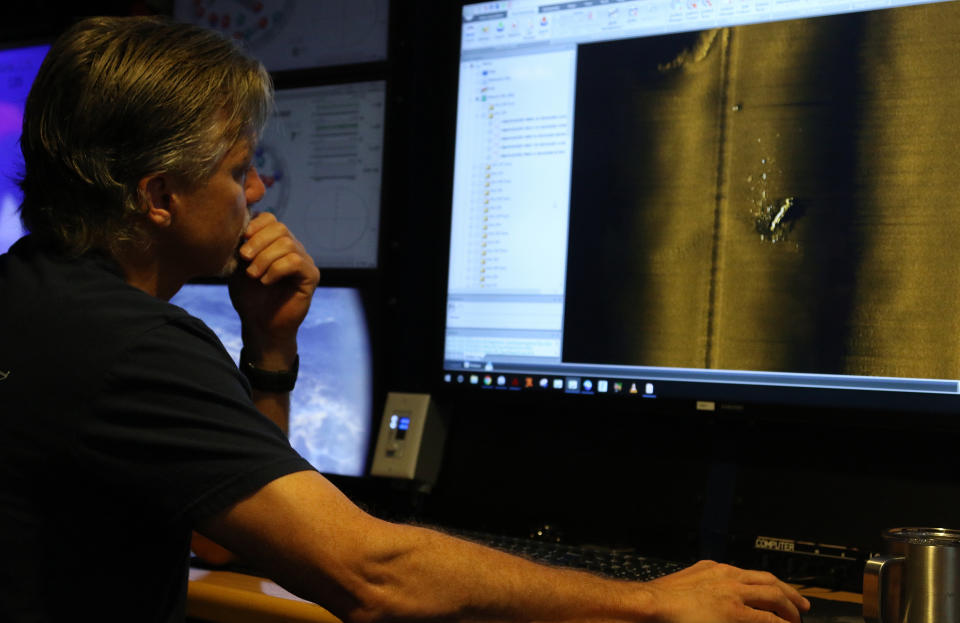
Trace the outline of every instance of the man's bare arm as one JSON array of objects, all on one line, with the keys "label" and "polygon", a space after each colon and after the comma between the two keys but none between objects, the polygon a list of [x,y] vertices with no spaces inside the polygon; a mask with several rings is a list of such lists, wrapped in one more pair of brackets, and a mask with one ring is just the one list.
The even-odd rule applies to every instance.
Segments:
[{"label": "man's bare arm", "polygon": [[[230,278],[230,297],[241,319],[244,348],[251,364],[262,370],[279,371],[290,370],[297,355],[296,334],[308,311],[313,293],[319,280],[319,272],[303,246],[282,223],[278,222],[273,215],[266,213],[253,218],[244,234],[244,243],[239,250],[241,268]],[[289,426],[290,392],[264,391],[253,387],[252,399],[258,410],[287,433]],[[200,558],[212,564],[225,564],[236,560],[235,554],[214,541],[194,533],[191,548]],[[256,181],[258,174],[251,166],[247,180]]]},{"label": "man's bare arm", "polygon": [[798,593],[766,573],[752,572],[706,562],[648,584],[607,580],[582,572],[547,567],[426,529],[384,522],[361,511],[321,475],[313,472],[298,472],[274,481],[253,495],[202,523],[197,529],[256,565],[292,592],[323,605],[346,621],[413,620],[502,621],[667,621],[677,623],[799,623],[798,610],[808,606]]}]

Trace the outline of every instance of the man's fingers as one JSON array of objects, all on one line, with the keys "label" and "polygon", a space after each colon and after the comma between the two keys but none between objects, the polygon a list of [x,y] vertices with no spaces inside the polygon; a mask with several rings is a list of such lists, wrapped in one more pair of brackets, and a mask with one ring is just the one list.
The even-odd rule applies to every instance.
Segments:
[{"label": "man's fingers", "polygon": [[247,277],[260,280],[266,286],[292,275],[301,275],[309,280],[315,271],[312,261],[308,261],[305,248],[292,234],[285,225],[275,220],[274,215],[267,215],[267,219],[258,217],[252,222],[247,232],[248,240],[240,247],[240,256],[249,263],[245,270]]},{"label": "man's fingers", "polygon": [[296,239],[283,223],[276,221],[271,214],[269,219],[263,219],[261,214],[249,224],[244,234],[246,239],[240,248],[240,253],[243,258],[250,261],[276,240],[287,237],[296,242]]},{"label": "man's fingers", "polygon": [[290,255],[300,256],[303,252],[298,243],[294,240],[288,237],[284,237],[273,240],[264,246],[251,258],[246,270],[248,276],[255,279],[259,279],[270,270],[272,265],[284,258]]},{"label": "man's fingers", "polygon": [[[801,623],[801,612],[809,611],[809,603],[795,588],[784,583],[769,572],[745,570],[729,565],[708,561],[701,561],[681,571],[650,582],[668,594],[694,595],[694,600],[700,604],[708,594],[724,604],[729,616],[720,620],[742,623]],[[668,610],[667,617],[674,616],[677,611]],[[681,599],[673,604],[683,604],[685,600]]]},{"label": "man's fingers", "polygon": [[773,613],[781,619],[794,623],[801,623],[800,609],[777,585],[745,585],[742,590],[743,603],[748,606],[757,610]]},{"label": "man's fingers", "polygon": [[299,275],[304,278],[302,282],[306,282],[315,283],[319,277],[313,278],[307,271],[316,271],[315,266],[302,255],[297,253],[288,253],[271,262],[267,269],[259,278],[261,283],[268,286],[294,275]]},{"label": "man's fingers", "polygon": [[262,212],[254,215],[250,221],[246,233],[248,237],[251,237],[263,228],[272,223],[278,222],[276,216],[269,212]]},{"label": "man's fingers", "polygon": [[804,612],[808,610],[810,606],[809,601],[805,598],[792,586],[783,582],[771,573],[763,571],[758,571],[744,570],[738,579],[745,584],[766,585],[775,587],[791,601],[799,610]]}]

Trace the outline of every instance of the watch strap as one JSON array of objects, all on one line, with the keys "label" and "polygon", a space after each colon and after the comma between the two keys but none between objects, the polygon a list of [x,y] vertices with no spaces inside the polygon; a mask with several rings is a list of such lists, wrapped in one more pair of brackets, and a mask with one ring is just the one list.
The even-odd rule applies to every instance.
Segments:
[{"label": "watch strap", "polygon": [[282,393],[292,391],[296,383],[299,365],[299,355],[296,356],[291,369],[278,371],[265,370],[257,367],[249,360],[246,350],[241,350],[239,369],[248,380],[253,390]]}]

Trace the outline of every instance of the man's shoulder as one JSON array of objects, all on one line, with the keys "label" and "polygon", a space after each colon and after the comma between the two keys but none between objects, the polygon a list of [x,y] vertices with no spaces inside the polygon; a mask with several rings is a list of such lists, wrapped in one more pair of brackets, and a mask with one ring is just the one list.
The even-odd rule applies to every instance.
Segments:
[{"label": "man's shoulder", "polygon": [[8,254],[0,257],[0,290],[3,294],[3,310],[42,315],[56,314],[64,319],[79,317],[89,322],[103,317],[108,322],[115,320],[117,316],[142,317],[151,315],[172,316],[186,315],[181,310],[126,283],[118,266],[107,257],[94,254],[85,255],[77,258],[68,257],[32,244],[27,239],[14,246]]},{"label": "man's shoulder", "polygon": [[193,332],[201,331],[200,323],[181,309],[127,284],[117,268],[106,258],[94,256],[67,258],[28,244],[20,244],[0,258],[0,342],[5,344],[1,355],[19,359],[32,356],[28,352],[47,359],[74,360],[82,356],[87,365],[94,366],[99,359],[110,358],[109,353],[121,350],[132,340],[163,325],[174,324],[192,328]]}]

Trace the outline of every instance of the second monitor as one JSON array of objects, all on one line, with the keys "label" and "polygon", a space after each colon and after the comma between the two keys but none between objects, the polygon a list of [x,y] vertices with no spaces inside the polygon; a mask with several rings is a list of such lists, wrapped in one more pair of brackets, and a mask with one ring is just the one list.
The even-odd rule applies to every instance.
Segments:
[{"label": "second monitor", "polygon": [[[324,288],[316,289],[310,311],[299,330],[300,369],[297,384],[291,395],[289,434],[291,445],[320,472],[344,476],[365,476],[372,417],[373,387],[372,357],[364,309],[359,292],[352,288]],[[170,301],[201,320],[216,333],[236,363],[242,346],[240,321],[230,301],[227,286],[220,284],[187,284]]]},{"label": "second monitor", "polygon": [[267,189],[265,196],[255,209],[274,213],[292,229],[321,268],[373,268],[377,266],[384,122],[385,80],[276,90],[276,109],[256,151],[255,164]]}]

